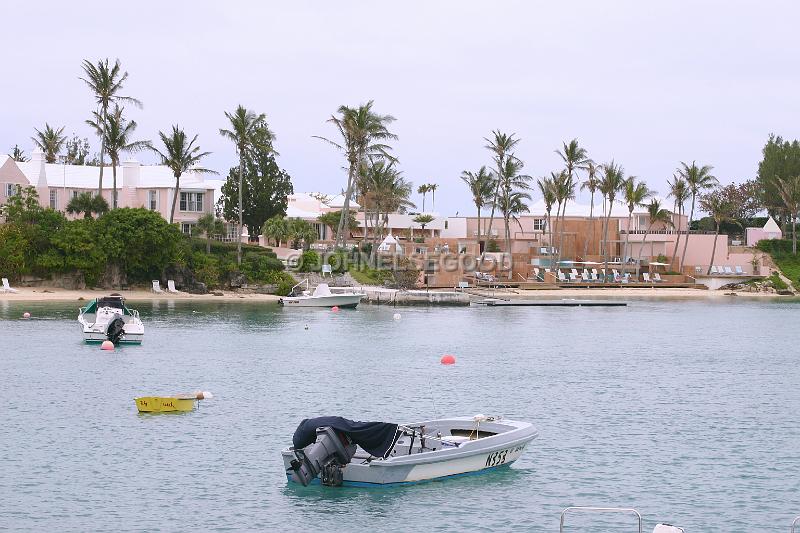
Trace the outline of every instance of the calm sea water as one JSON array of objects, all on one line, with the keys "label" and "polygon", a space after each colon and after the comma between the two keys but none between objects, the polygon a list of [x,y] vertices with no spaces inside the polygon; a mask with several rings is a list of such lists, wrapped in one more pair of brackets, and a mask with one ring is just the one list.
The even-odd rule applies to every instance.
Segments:
[{"label": "calm sea water", "polygon": [[[75,317],[78,303],[34,304],[0,302],[0,527],[13,531],[228,531],[232,530],[321,531],[557,531],[560,511],[570,505],[627,506],[641,510],[649,532],[659,520],[680,525],[688,532],[786,531],[800,509],[800,371],[798,360],[800,304],[796,302],[754,302],[743,299],[720,302],[633,300],[628,308],[396,308],[363,306],[356,311],[284,310],[274,305],[179,302],[132,302],[147,324],[145,344],[108,353],[82,343]],[[279,454],[301,418],[322,414],[403,422],[474,413],[497,414],[535,422],[541,433],[513,467],[488,474],[400,488],[299,488],[287,484]],[[200,387],[217,395],[190,414],[138,415],[134,396],[195,390]],[[568,520],[569,531],[636,531],[626,518],[596,524],[577,514]],[[457,364],[448,368],[437,363],[443,353],[456,354]],[[26,309],[34,315],[32,320],[18,319]]]}]

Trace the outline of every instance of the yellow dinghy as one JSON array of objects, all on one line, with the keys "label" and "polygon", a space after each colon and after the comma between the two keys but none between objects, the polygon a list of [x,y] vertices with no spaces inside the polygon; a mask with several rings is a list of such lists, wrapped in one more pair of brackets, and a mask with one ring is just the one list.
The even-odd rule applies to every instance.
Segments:
[{"label": "yellow dinghy", "polygon": [[213,397],[212,393],[199,391],[194,394],[190,394],[171,396],[150,396],[135,398],[136,405],[139,412],[184,412],[193,410],[196,406],[198,401],[204,399]]}]

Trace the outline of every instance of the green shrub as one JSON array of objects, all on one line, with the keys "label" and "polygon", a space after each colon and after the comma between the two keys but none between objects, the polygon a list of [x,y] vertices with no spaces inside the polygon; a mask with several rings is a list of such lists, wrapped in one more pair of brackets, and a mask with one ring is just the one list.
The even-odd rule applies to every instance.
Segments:
[{"label": "green shrub", "polygon": [[342,251],[338,251],[328,255],[325,262],[332,267],[332,272],[338,274],[345,273],[348,269],[348,254]]},{"label": "green shrub", "polygon": [[486,251],[492,253],[500,252],[500,248],[496,240],[494,239],[490,239],[487,243],[486,247]]},{"label": "green shrub", "polygon": [[349,272],[352,277],[358,282],[365,285],[381,285],[388,281],[394,281],[394,275],[391,270],[379,269],[373,269],[366,267],[361,268],[350,268]]},{"label": "green shrub", "polygon": [[768,279],[772,282],[774,288],[779,291],[788,290],[788,285],[781,279],[777,273],[773,273]]},{"label": "green shrub", "polygon": [[321,269],[321,260],[319,254],[311,249],[307,251],[303,252],[299,259],[298,266],[298,272],[319,272]]},{"label": "green shrub", "polygon": [[220,261],[212,255],[199,252],[194,252],[191,257],[191,268],[196,280],[205,284],[210,290],[220,286],[221,274]]}]

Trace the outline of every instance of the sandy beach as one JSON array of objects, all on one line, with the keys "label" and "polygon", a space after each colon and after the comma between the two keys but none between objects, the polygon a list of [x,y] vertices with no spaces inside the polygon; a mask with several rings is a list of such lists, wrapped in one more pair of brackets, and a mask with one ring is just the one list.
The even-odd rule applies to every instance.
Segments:
[{"label": "sandy beach", "polygon": [[36,301],[40,302],[53,301],[69,301],[90,300],[113,293],[119,293],[127,300],[184,300],[207,301],[211,300],[220,301],[254,301],[277,302],[280,297],[273,295],[249,293],[240,293],[229,291],[217,291],[223,293],[219,297],[212,293],[204,294],[191,294],[183,292],[173,293],[164,292],[159,294],[143,288],[124,290],[94,290],[90,289],[80,290],[72,290],[44,287],[13,287],[19,291],[15,293],[0,293],[0,300],[15,301]]}]

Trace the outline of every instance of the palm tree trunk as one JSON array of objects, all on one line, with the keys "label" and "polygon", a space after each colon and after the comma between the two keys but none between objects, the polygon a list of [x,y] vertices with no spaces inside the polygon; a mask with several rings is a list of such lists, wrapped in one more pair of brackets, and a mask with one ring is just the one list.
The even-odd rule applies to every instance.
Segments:
[{"label": "palm tree trunk", "polygon": [[[629,211],[628,225],[626,233],[626,238],[624,247],[624,251],[622,255],[621,261],[622,265],[622,272],[624,276],[625,268],[627,264],[627,258],[629,247],[629,237],[631,229],[632,219],[632,211]],[[638,281],[638,267],[637,270],[637,277],[636,281]]]},{"label": "palm tree trunk", "polygon": [[343,247],[345,238],[344,239],[345,232],[349,232],[349,201],[351,193],[355,169],[355,163],[351,161],[351,162],[348,174],[348,179],[343,206],[341,213],[335,244],[335,249]]},{"label": "palm tree trunk", "polygon": [[243,227],[243,156],[243,152],[240,147],[240,156],[238,178],[238,219],[237,242],[237,265],[241,265],[242,254],[241,249],[241,235]]},{"label": "palm tree trunk", "polygon": [[423,192],[423,199],[422,212],[425,213],[425,206],[426,194],[427,193]]},{"label": "palm tree trunk", "polygon": [[206,250],[207,254],[210,254],[211,243],[211,239],[209,234],[210,233],[206,232]]},{"label": "palm tree trunk", "polygon": [[480,248],[481,238],[481,210],[479,206],[477,208],[477,227],[478,225],[477,234],[477,242],[479,247],[478,250],[478,254],[482,253],[481,252]]},{"label": "palm tree trunk", "polygon": [[116,166],[112,160],[113,191],[112,192],[112,209],[117,209],[117,196],[116,173]]},{"label": "palm tree trunk", "polygon": [[716,227],[715,236],[713,244],[711,257],[709,266],[708,267],[706,275],[711,275],[711,266],[713,265],[715,257],[716,245],[720,229],[720,224],[717,222]]},{"label": "palm tree trunk", "polygon": [[645,243],[653,224],[651,222],[648,226],[644,235],[639,251],[637,265],[636,274],[637,282],[640,274],[640,268],[643,251]]},{"label": "palm tree trunk", "polygon": [[682,206],[678,206],[676,200],[674,207],[673,214],[677,211],[678,219],[677,224],[674,223],[674,215],[673,218],[673,227],[677,228],[676,235],[676,239],[674,247],[672,256],[670,262],[670,268],[673,268],[675,262],[677,258],[677,253],[680,237],[680,218],[682,214]]},{"label": "palm tree trunk", "polygon": [[500,171],[503,167],[503,161],[501,156],[498,163],[498,173],[496,177],[496,181],[497,181],[491,209],[489,222],[488,227],[485,233],[490,233],[493,225],[493,222],[499,194],[500,189],[500,185],[501,179],[500,180],[501,173]]},{"label": "palm tree trunk", "polygon": [[176,181],[176,185],[175,190],[173,195],[173,199],[170,216],[170,224],[174,223],[174,215],[178,199],[179,190],[180,174],[175,175]]},{"label": "palm tree trunk", "polygon": [[687,233],[680,262],[679,267],[680,272],[682,273],[684,265],[685,258],[689,237],[689,232],[691,227],[691,223],[693,218],[693,214],[695,206],[695,195],[693,192],[692,197],[692,203],[690,212],[690,216],[687,222]]},{"label": "palm tree trunk", "polygon": [[569,200],[565,199],[562,210],[561,219],[561,223],[559,229],[559,249],[558,256],[560,261],[562,257],[563,241],[564,233],[565,219],[566,207]]},{"label": "palm tree trunk", "polygon": [[796,217],[792,217],[793,231],[792,230],[793,240],[792,248],[793,250],[793,255],[797,255],[797,233],[796,235],[797,227],[796,229],[797,223],[797,217],[795,216]]},{"label": "palm tree trunk", "polygon": [[98,188],[98,196],[102,196],[103,175],[104,171],[105,140],[106,128],[106,120],[107,110],[104,106],[102,116],[103,121],[102,128],[101,140],[100,163],[99,181]]},{"label": "palm tree trunk", "polygon": [[608,276],[608,260],[609,256],[608,235],[609,223],[610,225],[611,206],[612,202],[609,201],[608,211],[605,217],[603,236],[604,242],[604,283],[607,282]]},{"label": "palm tree trunk", "polygon": [[593,214],[594,192],[591,193],[590,210],[590,231],[585,240],[584,245],[583,256],[583,260],[586,261],[587,259],[588,251],[589,239],[593,237],[594,223]]}]

